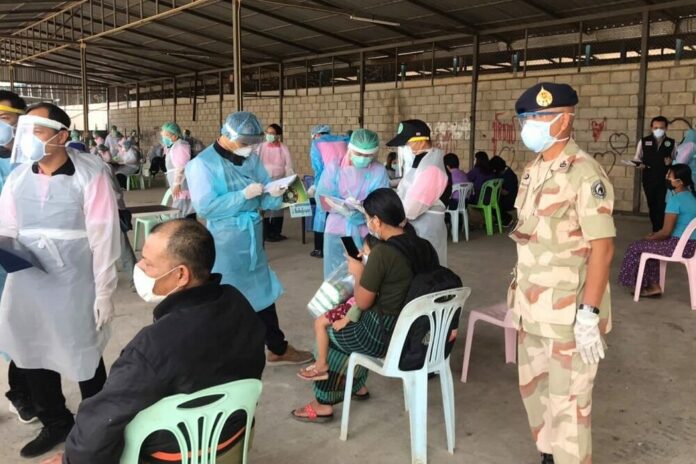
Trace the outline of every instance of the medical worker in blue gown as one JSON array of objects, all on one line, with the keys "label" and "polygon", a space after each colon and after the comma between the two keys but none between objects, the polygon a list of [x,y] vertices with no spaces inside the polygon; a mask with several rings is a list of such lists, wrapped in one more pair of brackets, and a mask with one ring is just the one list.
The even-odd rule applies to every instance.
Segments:
[{"label": "medical worker in blue gown", "polygon": [[256,116],[249,112],[235,112],[227,117],[218,140],[186,165],[185,173],[195,211],[207,221],[207,226],[215,239],[216,259],[213,271],[222,275],[222,283],[234,286],[243,293],[266,326],[266,344],[269,351],[267,358],[268,364],[301,364],[313,360],[312,353],[297,350],[288,344],[279,324],[275,303],[284,290],[275,274],[270,268],[262,243],[262,220],[259,210],[275,210],[280,209],[285,188],[276,187],[265,193],[263,187],[271,181],[260,159],[254,152],[257,145],[264,139],[264,129]]},{"label": "medical worker in blue gown", "polygon": [[327,279],[335,269],[345,262],[345,250],[341,240],[343,236],[351,236],[359,250],[363,246],[363,238],[369,233],[364,214],[361,210],[362,201],[374,190],[389,187],[389,179],[385,167],[375,159],[379,150],[379,138],[376,132],[362,128],[354,131],[347,146],[347,155],[342,158],[339,163],[326,163],[316,190],[318,202],[328,214],[324,236],[324,278]]}]

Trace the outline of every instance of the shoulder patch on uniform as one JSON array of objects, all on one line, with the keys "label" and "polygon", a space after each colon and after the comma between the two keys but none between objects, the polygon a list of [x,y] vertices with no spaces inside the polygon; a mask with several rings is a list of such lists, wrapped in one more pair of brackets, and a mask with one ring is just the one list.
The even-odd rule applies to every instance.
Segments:
[{"label": "shoulder patch on uniform", "polygon": [[604,184],[602,180],[597,180],[592,184],[591,188],[592,194],[595,198],[601,199],[605,199],[607,194],[605,185]]},{"label": "shoulder patch on uniform", "polygon": [[671,141],[667,140],[668,141],[664,141],[666,142],[664,143],[666,147],[670,147],[672,145]]}]

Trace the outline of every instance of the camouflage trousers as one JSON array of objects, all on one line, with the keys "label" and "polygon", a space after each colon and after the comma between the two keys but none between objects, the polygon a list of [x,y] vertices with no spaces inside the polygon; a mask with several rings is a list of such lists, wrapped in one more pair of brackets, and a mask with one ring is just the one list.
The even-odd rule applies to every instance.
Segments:
[{"label": "camouflage trousers", "polygon": [[559,340],[535,335],[522,331],[518,331],[518,362],[520,391],[528,417],[533,438],[539,451],[553,455],[556,464],[592,464],[591,438],[591,418],[592,388],[598,365],[585,365],[576,350],[574,340]]}]

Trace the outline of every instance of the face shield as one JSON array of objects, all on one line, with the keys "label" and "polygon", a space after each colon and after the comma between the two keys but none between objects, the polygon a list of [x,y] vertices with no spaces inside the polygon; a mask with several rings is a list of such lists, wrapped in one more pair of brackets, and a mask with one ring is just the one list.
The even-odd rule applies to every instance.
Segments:
[{"label": "face shield", "polygon": [[34,115],[24,115],[19,118],[15,135],[15,141],[12,152],[11,159],[11,163],[17,163],[36,162],[42,159],[47,154],[45,149],[47,145],[59,146],[65,146],[54,142],[60,131],[69,129],[60,123],[60,122]]}]

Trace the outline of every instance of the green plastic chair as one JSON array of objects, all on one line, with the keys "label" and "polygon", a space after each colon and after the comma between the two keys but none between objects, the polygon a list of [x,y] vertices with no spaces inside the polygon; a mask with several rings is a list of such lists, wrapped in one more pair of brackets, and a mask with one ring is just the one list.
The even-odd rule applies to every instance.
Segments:
[{"label": "green plastic chair", "polygon": [[[143,243],[157,224],[164,222],[172,218],[172,215],[165,215],[136,218],[134,229],[134,251],[140,250],[141,241],[140,237],[142,234],[142,243]],[[167,207],[172,199],[172,193],[171,189],[167,189],[160,204]]]},{"label": "green plastic chair", "polygon": [[[139,464],[141,447],[147,437],[157,431],[168,431],[174,435],[179,445],[182,464],[215,464],[217,457],[217,447],[224,424],[231,414],[239,410],[246,411],[246,427],[244,437],[244,447],[242,464],[247,464],[249,443],[256,406],[262,390],[262,382],[257,379],[246,379],[208,388],[191,394],[178,394],[163,399],[137,414],[125,429],[125,447],[120,460],[120,464]],[[211,403],[197,407],[181,407],[194,399],[220,396]]]},{"label": "green plastic chair", "polygon": [[[493,179],[488,181],[487,181],[482,185],[477,204],[468,205],[473,208],[482,210],[485,222],[487,235],[493,235],[493,212],[495,212],[497,221],[498,232],[502,234],[502,225],[499,201],[503,179]],[[489,204],[483,203],[487,197],[489,200]]]}]

